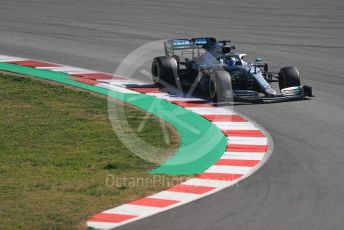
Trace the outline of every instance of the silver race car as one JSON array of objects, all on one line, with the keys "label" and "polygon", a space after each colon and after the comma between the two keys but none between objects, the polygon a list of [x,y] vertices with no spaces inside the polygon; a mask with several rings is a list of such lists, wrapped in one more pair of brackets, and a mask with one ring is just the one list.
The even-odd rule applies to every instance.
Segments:
[{"label": "silver race car", "polygon": [[[214,101],[219,102],[225,101],[229,98],[253,100],[284,99],[295,99],[308,97],[312,97],[312,87],[301,84],[300,73],[296,67],[283,67],[277,72],[270,72],[267,63],[263,63],[261,59],[257,58],[254,62],[245,62],[245,54],[235,52],[235,46],[230,45],[230,40],[217,41],[214,37],[201,37],[201,38],[183,39],[174,39],[164,42],[165,56],[162,56],[154,58],[151,69],[154,83],[165,86],[189,87],[189,89],[195,89],[196,87],[207,93]],[[280,93],[271,87],[274,82],[278,83]]]}]

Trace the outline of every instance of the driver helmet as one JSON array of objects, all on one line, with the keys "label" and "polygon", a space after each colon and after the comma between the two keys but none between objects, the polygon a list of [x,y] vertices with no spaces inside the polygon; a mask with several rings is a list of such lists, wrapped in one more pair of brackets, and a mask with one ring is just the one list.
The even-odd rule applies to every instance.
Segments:
[{"label": "driver helmet", "polygon": [[227,58],[226,64],[230,66],[235,66],[236,64],[236,59],[232,57],[231,56],[228,60]]}]

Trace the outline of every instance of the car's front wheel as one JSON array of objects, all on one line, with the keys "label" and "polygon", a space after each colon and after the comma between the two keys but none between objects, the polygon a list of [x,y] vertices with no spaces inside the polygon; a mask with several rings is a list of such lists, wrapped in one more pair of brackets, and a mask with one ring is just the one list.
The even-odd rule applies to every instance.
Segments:
[{"label": "car's front wheel", "polygon": [[285,67],[281,68],[278,74],[279,86],[280,90],[284,89],[285,88],[297,86],[301,86],[301,79],[300,74],[297,68],[292,66],[290,67]]},{"label": "car's front wheel", "polygon": [[211,98],[214,102],[221,103],[228,102],[232,100],[232,90],[231,79],[230,75],[227,71],[219,70],[218,71],[214,71],[210,76],[209,87],[209,94]]}]

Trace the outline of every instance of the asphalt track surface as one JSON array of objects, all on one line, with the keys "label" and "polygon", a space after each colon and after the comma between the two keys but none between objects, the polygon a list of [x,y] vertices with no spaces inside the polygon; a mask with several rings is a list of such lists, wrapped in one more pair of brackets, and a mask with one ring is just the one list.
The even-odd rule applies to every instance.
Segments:
[{"label": "asphalt track surface", "polygon": [[240,50],[249,54],[253,57],[258,56],[269,62],[271,67],[277,69],[285,65],[297,65],[302,73],[303,82],[312,86],[316,97],[310,100],[258,105],[237,105],[235,109],[251,118],[267,129],[274,139],[274,151],[268,162],[257,172],[236,186],[192,203],[122,227],[119,229],[245,229],[312,229],[343,229],[344,223],[344,83],[344,2],[339,0],[334,1],[304,0],[278,1],[274,0],[256,1],[203,1],[198,0],[180,1],[143,1],[137,0],[121,1],[79,0],[49,1],[37,0],[33,1],[0,0],[0,54],[28,57],[108,72],[113,72],[122,59],[134,49],[149,41],[174,37],[192,37],[200,35],[209,35],[221,38],[230,38]]}]

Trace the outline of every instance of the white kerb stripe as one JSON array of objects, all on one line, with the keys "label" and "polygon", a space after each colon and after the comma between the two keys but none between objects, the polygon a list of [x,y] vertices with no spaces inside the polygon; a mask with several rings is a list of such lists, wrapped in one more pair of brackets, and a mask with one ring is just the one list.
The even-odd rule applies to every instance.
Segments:
[{"label": "white kerb stripe", "polygon": [[107,222],[103,222],[91,221],[87,221],[87,226],[90,227],[97,229],[102,229],[106,230],[108,229],[112,229],[119,226],[121,224]]},{"label": "white kerb stripe", "polygon": [[224,166],[214,165],[205,171],[207,173],[218,173],[235,174],[245,174],[252,170],[253,169],[252,167],[238,166]]},{"label": "white kerb stripe", "polygon": [[266,137],[227,137],[227,143],[232,144],[252,145],[267,145],[268,143],[268,141]]},{"label": "white kerb stripe", "polygon": [[120,214],[131,215],[140,216],[140,217],[149,215],[154,214],[162,210],[160,209],[162,208],[145,206],[128,204],[124,204],[115,208],[104,211],[102,212],[105,213]]},{"label": "white kerb stripe", "polygon": [[183,202],[188,202],[196,199],[201,195],[196,194],[179,192],[167,191],[163,191],[161,192],[148,197],[150,198],[154,198],[171,200],[175,200]]},{"label": "white kerb stripe", "polygon": [[136,81],[124,79],[99,79],[98,81],[101,83],[109,83],[107,84],[122,86],[134,84],[132,85],[144,85],[147,83],[143,83]]},{"label": "white kerb stripe", "polygon": [[44,69],[53,71],[57,72],[61,72],[71,74],[82,74],[95,72],[87,69],[86,69],[74,67],[68,66],[62,66],[60,67],[37,67],[37,69]]},{"label": "white kerb stripe", "polygon": [[170,101],[175,101],[173,100],[180,101],[205,101],[205,100],[197,98],[190,98],[182,97],[178,97],[175,95],[167,93],[147,93],[147,95],[155,96],[156,97],[160,99],[164,99]]},{"label": "white kerb stripe", "polygon": [[254,126],[254,125],[249,122],[213,122],[213,124],[214,124],[222,130],[258,130],[258,128]]},{"label": "white kerb stripe", "polygon": [[206,186],[220,188],[227,187],[235,183],[235,181],[219,180],[202,179],[198,179],[194,178],[196,179],[190,179],[182,183],[182,184],[189,185],[202,186]]},{"label": "white kerb stripe", "polygon": [[227,152],[219,159],[229,159],[246,160],[262,160],[266,154],[264,153],[258,153],[260,152],[255,153],[237,152]]},{"label": "white kerb stripe", "polygon": [[30,59],[24,58],[20,58],[4,55],[0,55],[0,62],[6,62],[19,61],[23,61],[28,60]]},{"label": "white kerb stripe", "polygon": [[236,114],[233,110],[217,107],[208,107],[210,108],[204,107],[190,107],[186,109],[188,109],[198,114],[203,115],[232,115]]},{"label": "white kerb stripe", "polygon": [[106,83],[99,83],[101,84],[96,84],[96,86],[107,89],[117,92],[123,93],[126,94],[139,94],[139,93],[122,87],[108,84]]}]

